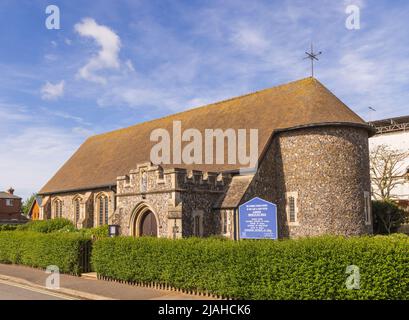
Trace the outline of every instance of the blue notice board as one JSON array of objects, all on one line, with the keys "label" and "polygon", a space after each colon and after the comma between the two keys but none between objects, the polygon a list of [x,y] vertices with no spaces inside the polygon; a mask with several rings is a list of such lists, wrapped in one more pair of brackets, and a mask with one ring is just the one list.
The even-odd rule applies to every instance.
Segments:
[{"label": "blue notice board", "polygon": [[260,198],[256,197],[240,206],[239,209],[239,235],[240,239],[278,239],[277,222],[277,206],[273,203],[267,201]]}]

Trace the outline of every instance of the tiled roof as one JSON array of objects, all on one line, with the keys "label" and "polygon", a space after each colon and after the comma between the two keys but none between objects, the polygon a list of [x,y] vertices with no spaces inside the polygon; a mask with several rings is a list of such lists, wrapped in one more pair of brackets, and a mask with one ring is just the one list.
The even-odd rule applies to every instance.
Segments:
[{"label": "tiled roof", "polygon": [[[150,162],[150,151],[155,142],[150,142],[150,134],[154,129],[163,128],[172,133],[173,121],[182,121],[182,129],[194,128],[204,133],[204,129],[258,129],[259,143],[258,151],[260,156],[274,131],[300,126],[330,124],[341,124],[368,126],[363,120],[343,103],[317,80],[312,77],[220,102],[197,108],[155,120],[138,124],[127,128],[91,137],[85,141],[77,151],[46,184],[39,193],[44,194],[70,190],[91,189],[102,186],[115,185],[117,177],[128,174],[138,163]],[[226,164],[220,165],[177,165],[173,167],[216,172],[237,169],[237,165]]]},{"label": "tiled roof", "polygon": [[3,199],[21,199],[21,198],[15,195],[13,195],[7,192],[0,192],[0,198]]},{"label": "tiled roof", "polygon": [[226,194],[222,195],[221,197],[214,207],[215,208],[237,208],[243,196],[251,182],[254,176],[255,175],[250,175],[242,176],[238,175],[234,176],[232,180],[228,190],[227,190]]}]

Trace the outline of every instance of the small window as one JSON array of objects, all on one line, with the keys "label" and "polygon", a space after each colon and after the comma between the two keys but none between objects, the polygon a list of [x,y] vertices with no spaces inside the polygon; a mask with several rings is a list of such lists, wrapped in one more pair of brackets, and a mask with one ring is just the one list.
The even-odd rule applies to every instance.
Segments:
[{"label": "small window", "polygon": [[77,198],[74,203],[75,217],[75,219],[76,223],[80,222],[80,206],[81,202],[79,198]]},{"label": "small window", "polygon": [[364,214],[365,224],[367,225],[371,225],[372,221],[371,216],[371,197],[370,192],[365,191],[364,194]]},{"label": "small window", "polygon": [[12,199],[6,199],[6,206],[10,206],[10,207],[14,206],[14,200]]},{"label": "small window", "polygon": [[140,189],[141,193],[146,193],[147,191],[147,187],[148,183],[147,178],[147,173],[146,171],[142,171],[141,174],[140,185]]},{"label": "small window", "polygon": [[197,237],[199,237],[203,236],[203,215],[202,211],[198,211],[194,213],[193,218],[193,235]]},{"label": "small window", "polygon": [[231,224],[230,220],[231,218],[231,214],[232,214],[230,210],[222,210],[221,213],[221,234],[225,236],[225,237],[229,237],[230,235],[231,230],[230,229]]},{"label": "small window", "polygon": [[298,225],[298,209],[297,205],[298,193],[296,192],[288,192],[286,195],[286,208],[288,224],[291,225]]},{"label": "small window", "polygon": [[158,180],[162,180],[160,181],[164,180],[164,170],[160,167],[158,170]]},{"label": "small window", "polygon": [[200,218],[199,216],[195,216],[194,221],[194,235],[198,237],[199,235],[200,237]]},{"label": "small window", "polygon": [[223,216],[222,223],[222,232],[223,234],[227,234],[228,230],[228,223],[227,218],[228,220],[228,215],[226,210],[223,210],[222,218]]},{"label": "small window", "polygon": [[292,196],[290,196],[289,199],[289,218],[290,223],[292,223],[296,222],[295,202],[295,198]]}]

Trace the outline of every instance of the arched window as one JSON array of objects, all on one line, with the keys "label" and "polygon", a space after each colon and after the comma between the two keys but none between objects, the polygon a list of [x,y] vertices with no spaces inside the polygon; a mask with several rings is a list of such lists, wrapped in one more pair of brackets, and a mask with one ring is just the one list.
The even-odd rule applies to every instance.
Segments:
[{"label": "arched window", "polygon": [[80,198],[76,198],[74,201],[74,207],[75,219],[75,223],[81,222],[80,221],[80,212],[81,204],[81,200]]},{"label": "arched window", "polygon": [[98,221],[99,225],[109,224],[108,223],[108,197],[104,194],[103,194],[99,196],[98,201],[98,215],[99,219]]},{"label": "arched window", "polygon": [[54,202],[54,218],[62,218],[62,201],[60,199],[56,199]]}]

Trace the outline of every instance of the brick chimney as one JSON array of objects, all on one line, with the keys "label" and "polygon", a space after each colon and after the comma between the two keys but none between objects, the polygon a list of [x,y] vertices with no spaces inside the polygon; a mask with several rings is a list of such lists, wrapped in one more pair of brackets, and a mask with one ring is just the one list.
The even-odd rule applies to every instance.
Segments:
[{"label": "brick chimney", "polygon": [[10,194],[13,195],[15,190],[11,187],[6,191]]}]

